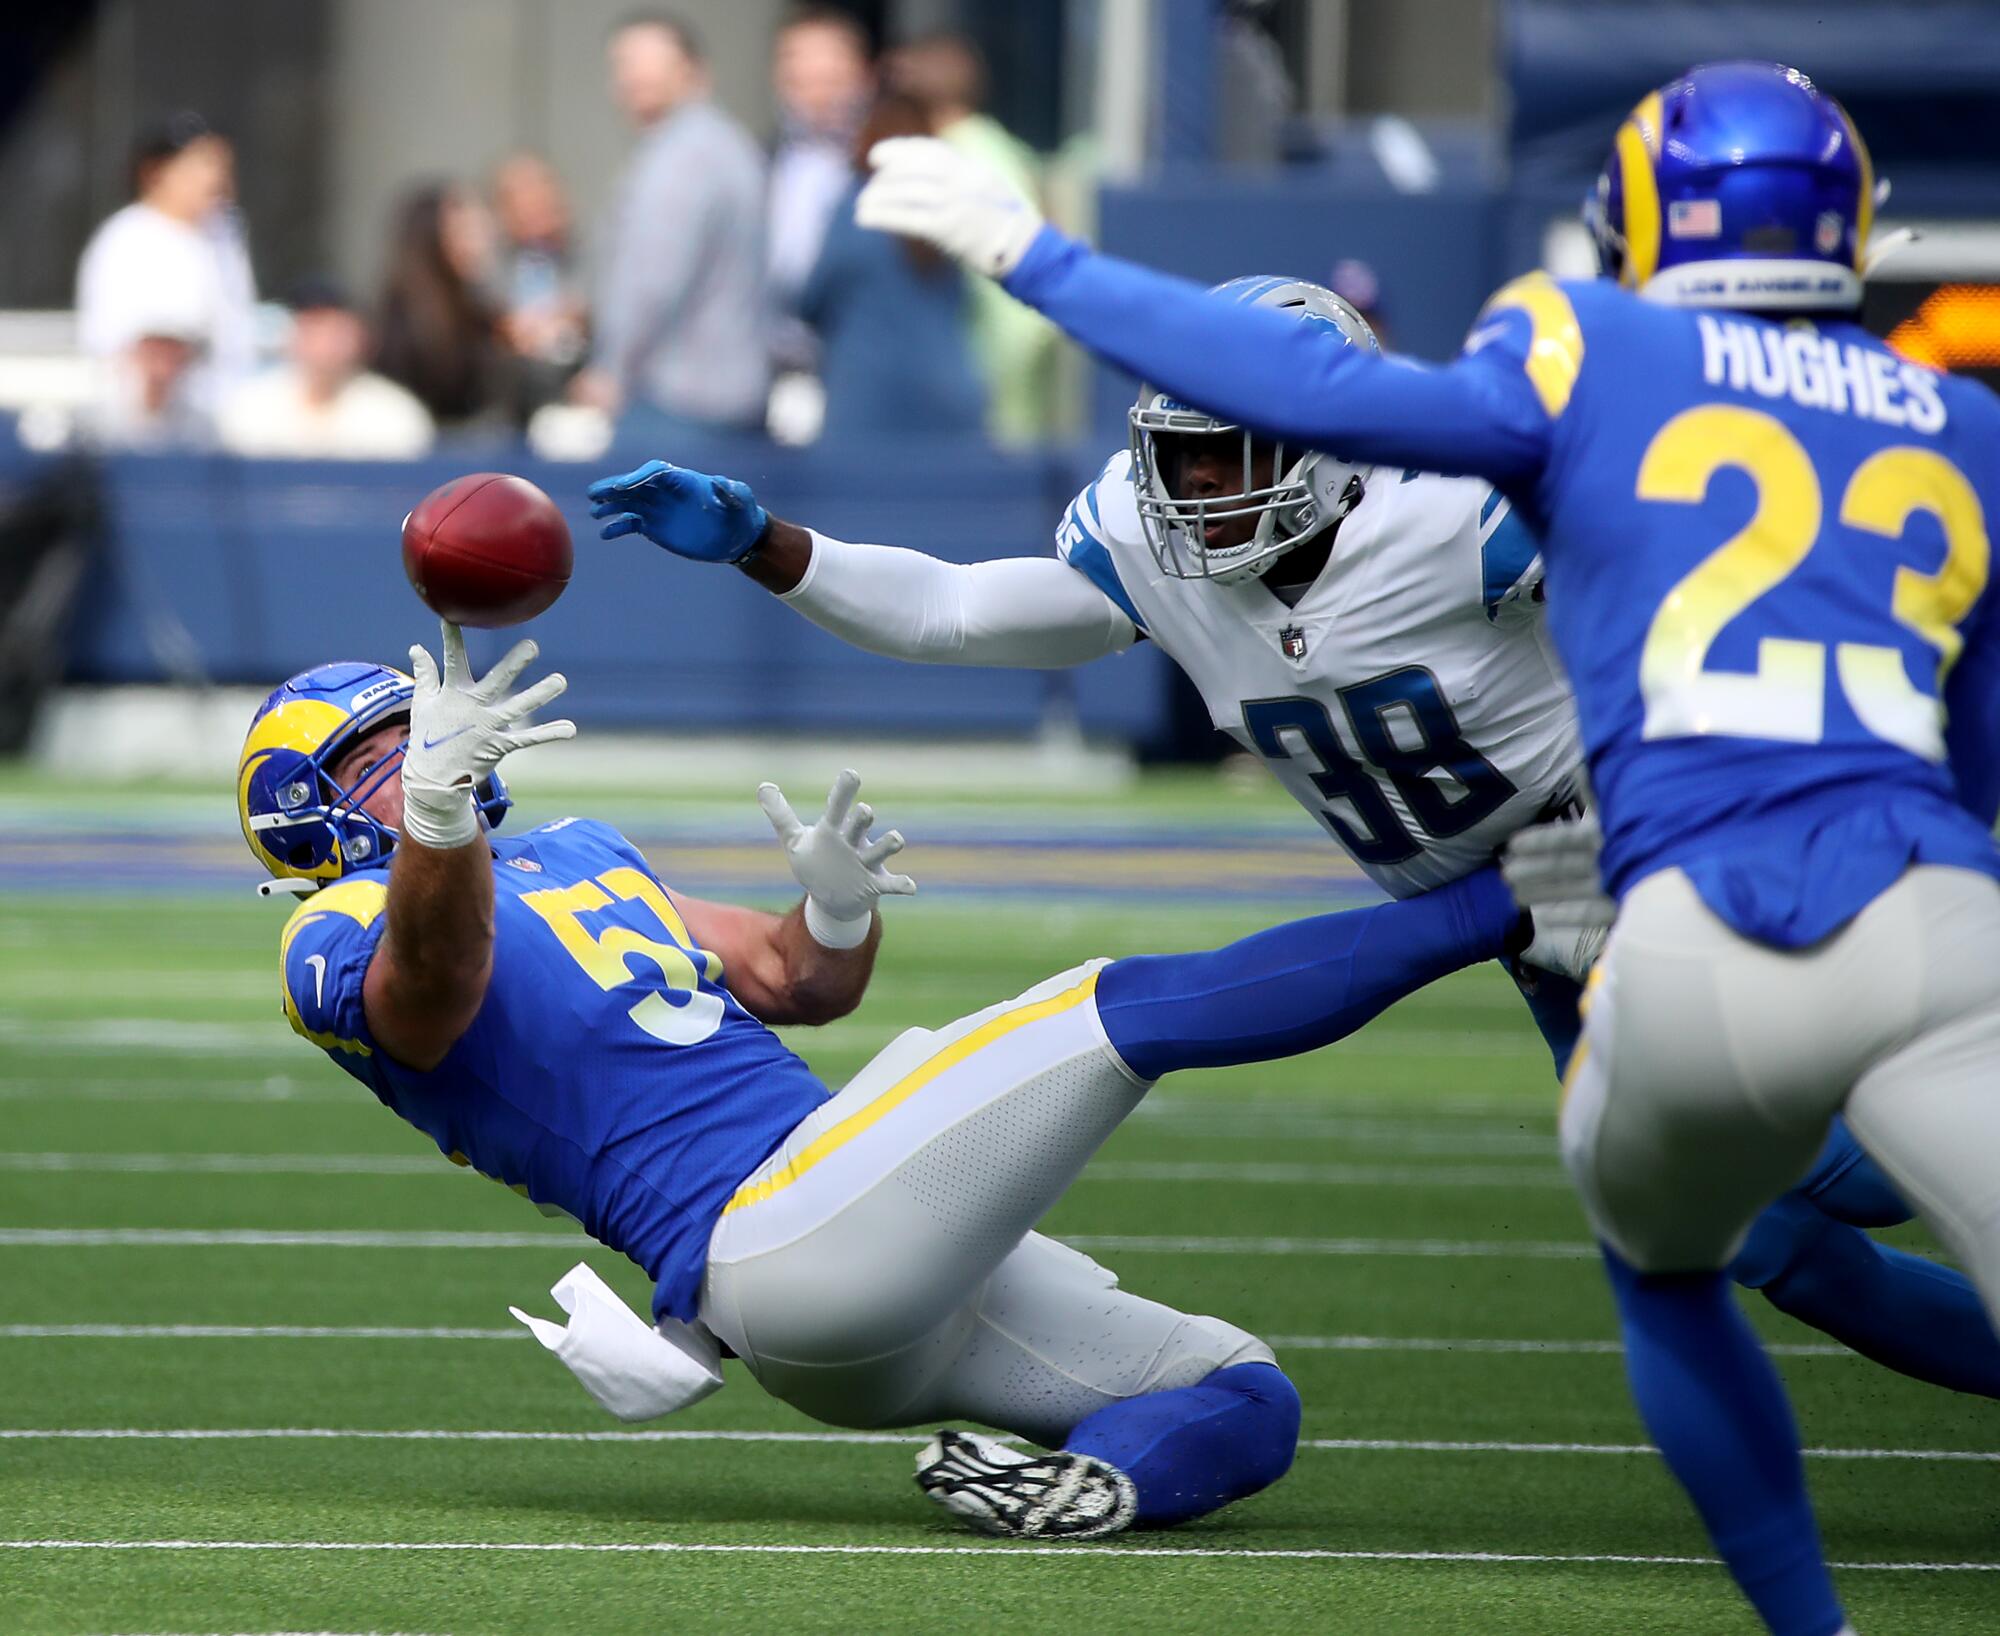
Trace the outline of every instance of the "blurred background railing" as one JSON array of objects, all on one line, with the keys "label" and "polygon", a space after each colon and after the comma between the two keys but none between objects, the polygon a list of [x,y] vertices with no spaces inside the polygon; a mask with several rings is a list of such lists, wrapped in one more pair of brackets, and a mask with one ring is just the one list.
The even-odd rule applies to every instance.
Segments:
[{"label": "blurred background railing", "polygon": [[1133,383],[1087,365],[1019,307],[910,248],[854,232],[847,218],[859,154],[876,135],[930,130],[985,153],[1056,220],[1122,254],[1209,280],[1262,270],[1335,283],[1408,353],[1448,356],[1486,291],[1527,266],[1589,273],[1576,211],[1617,117],[1647,88],[1704,56],[1793,60],[1844,98],[1895,186],[1883,220],[1924,232],[1876,281],[1868,320],[1927,363],[2000,372],[2000,35],[1989,0],[1662,0],[1640,8],[1608,0],[870,0],[798,8],[773,0],[690,0],[675,13],[633,13],[623,0],[80,0],[9,15],[0,65],[0,182],[15,230],[0,236],[0,739],[63,764],[141,687],[241,705],[239,695],[331,653],[399,655],[426,623],[396,568],[396,523],[435,481],[469,468],[520,470],[566,506],[583,545],[575,584],[537,631],[574,680],[575,714],[598,727],[694,734],[815,733],[1098,742],[1157,757],[1211,754],[1208,722],[1148,650],[1062,677],[900,669],[838,646],[739,579],[588,541],[580,494],[588,478],[656,454],[748,479],[771,510],[841,535],[914,546],[957,560],[1048,550],[1060,511],[1122,436]]}]

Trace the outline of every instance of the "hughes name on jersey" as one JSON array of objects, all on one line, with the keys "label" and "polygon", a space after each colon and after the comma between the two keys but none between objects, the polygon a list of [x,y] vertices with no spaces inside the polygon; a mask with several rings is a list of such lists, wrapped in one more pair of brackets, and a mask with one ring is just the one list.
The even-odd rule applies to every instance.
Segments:
[{"label": "hughes name on jersey", "polygon": [[1570,692],[1544,628],[1538,549],[1503,500],[1482,482],[1378,469],[1339,530],[1329,563],[1296,606],[1287,606],[1258,578],[1232,583],[1177,578],[1162,571],[1142,530],[1129,451],[1118,452],[1066,512],[1056,537],[1059,555],[1094,583],[1196,683],[1216,726],[1266,761],[1278,779],[1385,891],[1402,898],[1456,879],[1485,864],[1514,830],[1580,797],[1580,750]]},{"label": "hughes name on jersey", "polygon": [[656,1281],[655,1315],[693,1319],[714,1225],[737,1186],[828,1093],[808,1068],[723,988],[720,960],[696,946],[672,900],[637,850],[609,825],[564,818],[513,839],[492,838],[496,928],[492,976],[476,1020],[435,1069],[420,1073],[393,1060],[374,1043],[364,1017],[363,982],[386,922],[387,868],[360,871],[302,901],[282,933],[285,1009],[292,1026],[452,1158],[578,1220],[594,1238],[638,1262]]},{"label": "hughes name on jersey", "polygon": [[1533,274],[1495,296],[1454,371],[1483,383],[1487,441],[1502,427],[1532,457],[1507,484],[1548,550],[1552,629],[1575,672],[1594,787],[1606,811],[1605,879],[1618,892],[1659,868],[1682,866],[1712,909],[1744,935],[1785,946],[1804,946],[1832,933],[1913,863],[1948,864],[2000,875],[1989,831],[2000,796],[1993,732],[2000,726],[2000,662],[1988,521],[2000,508],[2000,407],[1984,388],[1909,364],[1855,324],[1682,311],[1641,300],[1604,281],[1572,284]]}]

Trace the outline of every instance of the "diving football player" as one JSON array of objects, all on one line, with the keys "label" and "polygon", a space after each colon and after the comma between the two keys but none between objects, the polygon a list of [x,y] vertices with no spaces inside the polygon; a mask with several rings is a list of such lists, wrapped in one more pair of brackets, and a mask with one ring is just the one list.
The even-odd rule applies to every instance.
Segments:
[{"label": "diving football player", "polygon": [[1218,415],[1346,457],[1479,475],[1497,484],[1543,542],[1555,642],[1573,683],[1604,835],[1603,874],[1621,909],[1570,1083],[1564,1148],[1607,1249],[1639,1405],[1739,1582],[1774,1631],[1825,1636],[1843,1621],[1815,1534],[1784,1394],[1716,1275],[1759,1209],[1807,1166],[1836,1111],[2000,1309],[2000,856],[1991,834],[2000,792],[2000,665],[1988,521],[2000,504],[2000,407],[1985,389],[1903,360],[1857,323],[1877,191],[1866,147],[1845,111],[1797,71],[1765,62],[1701,66],[1644,99],[1621,128],[1587,213],[1607,277],[1595,282],[1515,281],[1488,302],[1456,363],[1437,370],[1384,362],[1179,282],[1088,255],[925,147],[885,151],[867,220],[951,248],[1099,352]]},{"label": "diving football player", "polygon": [[[1504,497],[1486,482],[1349,462],[1221,422],[1146,386],[1129,414],[1131,438],[1064,512],[1054,534],[1057,555],[956,565],[904,548],[845,542],[768,516],[744,485],[656,462],[590,487],[607,537],[635,532],[691,560],[731,562],[816,624],[869,651],[924,662],[1042,668],[1078,664],[1151,639],[1194,680],[1215,722],[1264,759],[1281,783],[1383,890],[1401,899],[1482,868],[1521,826],[1580,807],[1585,785],[1575,706],[1548,635],[1539,549]],[[1730,1270],[1782,1309],[1888,1366],[1944,1386],[2000,1397],[2000,1347],[1977,1293],[1959,1273],[1877,1243],[1862,1230],[1908,1220],[1910,1212],[1843,1128],[1836,1128],[1808,1175],[1761,1219]],[[1330,291],[1302,282],[1248,277],[1218,287],[1217,296],[1281,314],[1332,345],[1378,351],[1366,321]],[[1563,1071],[1577,1042],[1579,985],[1547,971],[1514,966],[1530,1009]]]},{"label": "diving football player", "polygon": [[769,784],[759,794],[807,896],[786,916],[698,900],[665,887],[631,843],[602,822],[563,817],[508,840],[492,832],[510,806],[497,769],[506,754],[572,733],[570,723],[523,724],[563,689],[559,675],[511,693],[536,649],[521,642],[481,681],[471,676],[458,630],[444,626],[442,669],[414,648],[411,676],[373,664],[324,664],[279,686],[253,718],[239,763],[238,804],[247,844],[268,873],[306,894],[282,932],[283,1003],[292,1027],[452,1157],[562,1213],[649,1273],[659,1331],[711,1356],[719,1339],[769,1392],[827,1423],[864,1428],[974,1418],[1055,1450],[1024,1455],[991,1438],[947,1430],[920,1456],[918,1478],[929,1496],[978,1527],[1027,1537],[1076,1538],[1193,1518],[1268,1486],[1290,1466],[1300,1401],[1264,1343],[1221,1319],[1183,1314],[1120,1289],[1112,1273],[1032,1229],[1154,1080],[1172,1069],[1266,1060],[1322,1046],[1443,973],[1520,948],[1532,934],[1492,869],[1414,901],[1297,922],[1211,953],[1089,962],[948,1027],[906,1031],[836,1095],[767,1026],[822,1022],[851,1010],[865,990],[880,933],[877,900],[915,887],[885,868],[901,837],[867,838],[873,815],[844,773],[818,822],[804,825]]}]

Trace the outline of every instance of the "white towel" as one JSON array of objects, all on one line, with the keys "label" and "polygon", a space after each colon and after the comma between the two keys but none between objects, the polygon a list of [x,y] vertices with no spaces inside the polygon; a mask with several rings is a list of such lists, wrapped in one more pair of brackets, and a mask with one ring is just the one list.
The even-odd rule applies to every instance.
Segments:
[{"label": "white towel", "polygon": [[680,1410],[712,1394],[724,1384],[719,1345],[705,1328],[666,1318],[655,1329],[634,1313],[586,1263],[577,1263],[550,1291],[558,1305],[570,1316],[567,1326],[532,1316],[513,1306],[508,1310],[569,1368],[593,1399],[618,1419],[629,1422],[650,1420]]}]

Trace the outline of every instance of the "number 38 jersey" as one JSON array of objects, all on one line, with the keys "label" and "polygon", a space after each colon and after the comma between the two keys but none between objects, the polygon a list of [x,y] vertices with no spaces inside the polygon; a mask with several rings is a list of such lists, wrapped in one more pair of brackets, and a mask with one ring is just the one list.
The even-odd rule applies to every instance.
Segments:
[{"label": "number 38 jersey", "polygon": [[1120,452],[1069,508],[1058,531],[1058,554],[1101,587],[1195,682],[1216,724],[1260,758],[1379,886],[1400,898],[1452,881],[1486,864],[1510,833],[1581,796],[1581,753],[1570,693],[1544,628],[1538,549],[1501,498],[1482,482],[1379,468],[1340,529],[1330,563],[1294,608],[1256,579],[1234,584],[1179,579],[1161,571],[1142,532],[1129,452]]},{"label": "number 38 jersey", "polygon": [[492,838],[496,925],[493,971],[484,1001],[470,1028],[435,1069],[420,1073],[393,1060],[373,1041],[363,1013],[363,979],[386,924],[387,869],[362,871],[301,902],[282,933],[285,1010],[292,1027],[453,1158],[578,1221],[598,1241],[629,1256],[655,1278],[657,1314],[693,1319],[713,1226],[738,1185],[828,1093],[808,1068],[723,988],[720,961],[696,946],[672,901],[637,850],[612,828],[592,820],[562,819],[512,839]]}]

